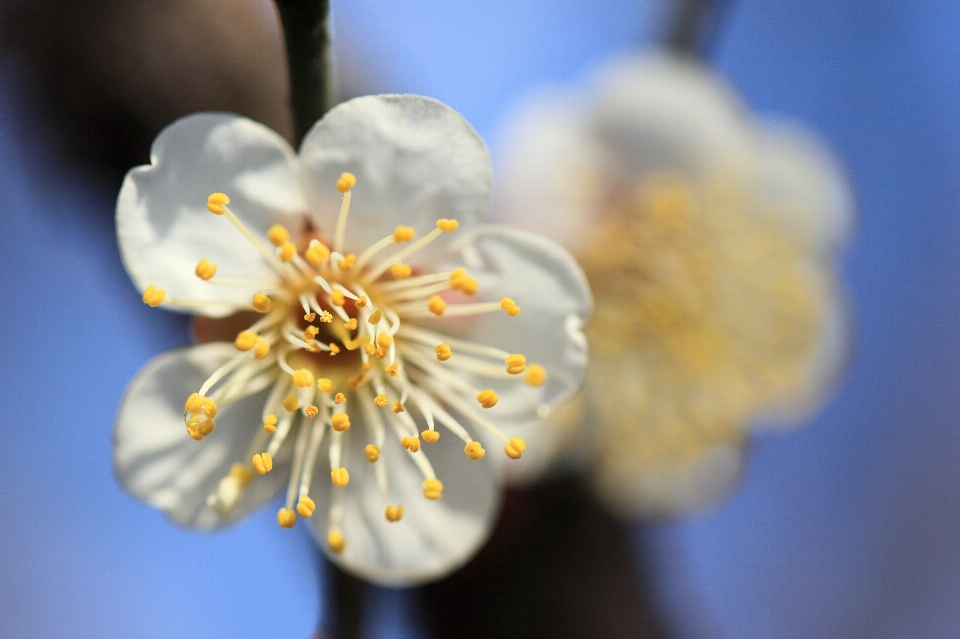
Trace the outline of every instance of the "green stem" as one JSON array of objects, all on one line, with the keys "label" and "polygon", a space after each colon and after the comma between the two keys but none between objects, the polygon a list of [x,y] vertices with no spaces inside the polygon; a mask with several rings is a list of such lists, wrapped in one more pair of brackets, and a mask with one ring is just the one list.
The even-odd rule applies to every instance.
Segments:
[{"label": "green stem", "polygon": [[329,74],[329,42],[328,27],[329,0],[275,0],[285,40],[290,81],[291,101],[295,130],[295,141],[298,146],[303,138],[316,121],[324,114],[330,105]]}]

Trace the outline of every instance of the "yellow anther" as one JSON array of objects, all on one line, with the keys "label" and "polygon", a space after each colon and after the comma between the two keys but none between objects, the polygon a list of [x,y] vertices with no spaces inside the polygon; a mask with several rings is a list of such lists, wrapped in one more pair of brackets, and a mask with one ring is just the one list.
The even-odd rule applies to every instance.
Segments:
[{"label": "yellow anther", "polygon": [[452,289],[460,291],[466,295],[471,295],[475,294],[478,288],[478,284],[476,280],[468,275],[466,269],[462,268],[457,268],[452,271],[450,277],[450,285]]},{"label": "yellow anther", "polygon": [[300,495],[296,509],[300,516],[306,518],[310,518],[315,511],[316,505],[314,501],[307,495]]},{"label": "yellow anther", "polygon": [[334,430],[338,432],[342,432],[350,428],[349,416],[345,413],[339,413],[332,416],[331,421],[331,425]]},{"label": "yellow anther", "polygon": [[311,404],[304,408],[304,413],[307,417],[312,418],[316,417],[319,413],[319,408],[316,406]]},{"label": "yellow anther", "polygon": [[372,363],[370,362],[366,362],[361,365],[361,371],[367,372],[368,371],[372,369]]},{"label": "yellow anther", "polygon": [[366,343],[368,344],[364,344],[363,348],[366,354],[371,355],[375,354],[375,353],[377,349],[375,345],[371,343]]},{"label": "yellow anther", "polygon": [[306,314],[303,316],[304,320],[308,322],[312,322],[316,320],[317,316],[316,312],[313,312]]},{"label": "yellow anther", "polygon": [[271,433],[276,432],[277,428],[278,418],[273,414],[268,414],[264,419],[263,428],[265,432]]},{"label": "yellow anther", "polygon": [[362,383],[366,380],[366,376],[362,371],[348,380],[348,384],[351,389],[355,389]]},{"label": "yellow anther", "polygon": [[491,408],[497,403],[499,398],[493,390],[487,389],[479,393],[476,398],[483,408]]},{"label": "yellow anther", "polygon": [[433,500],[440,499],[442,495],[443,485],[441,481],[437,479],[428,479],[423,481],[422,485],[423,489],[423,495],[427,498]]},{"label": "yellow anther", "polygon": [[349,474],[346,468],[334,468],[331,472],[332,483],[336,486],[341,487],[348,485],[349,481]]},{"label": "yellow anther", "polygon": [[357,257],[355,254],[348,254],[338,261],[338,267],[342,270],[347,270],[351,269],[354,265],[356,261]]},{"label": "yellow anther", "polygon": [[398,401],[394,401],[391,407],[391,410],[395,413],[399,413],[404,412],[404,408],[402,403]]},{"label": "yellow anther", "polygon": [[447,344],[441,344],[435,347],[435,352],[437,360],[441,361],[445,361],[449,360],[452,356],[452,352],[451,347]]},{"label": "yellow anther", "polygon": [[301,388],[305,388],[313,386],[315,380],[311,371],[307,369],[299,369],[294,372],[292,377],[294,384]]},{"label": "yellow anther", "polygon": [[367,460],[371,463],[374,463],[379,460],[380,448],[373,444],[369,444],[365,447],[364,452]]},{"label": "yellow anther", "polygon": [[485,455],[485,451],[480,442],[474,441],[468,444],[464,447],[464,451],[469,459],[474,460],[482,459]]},{"label": "yellow anther", "polygon": [[432,295],[428,302],[428,308],[431,313],[439,317],[442,316],[446,308],[446,302],[438,295]]},{"label": "yellow anther", "polygon": [[505,358],[506,369],[508,373],[514,375],[523,373],[525,369],[526,359],[522,354],[513,354]]},{"label": "yellow anther", "polygon": [[511,298],[502,298],[500,301],[500,306],[508,315],[512,317],[520,314],[521,310]]},{"label": "yellow anther", "polygon": [[372,325],[378,324],[381,320],[383,316],[382,311],[378,309],[370,315],[367,321]]},{"label": "yellow anther", "polygon": [[393,340],[389,334],[384,332],[380,332],[377,336],[376,343],[379,348],[388,349],[391,345]]},{"label": "yellow anther", "polygon": [[389,366],[385,367],[384,370],[387,374],[394,377],[398,376],[399,372],[399,362],[395,362]]},{"label": "yellow anther", "polygon": [[345,323],[345,327],[349,330],[356,330],[358,327],[358,321],[356,318],[352,318]]},{"label": "yellow anther", "polygon": [[290,262],[297,253],[295,245],[290,241],[284,243],[279,247],[278,254],[279,259],[283,262]]},{"label": "yellow anther", "polygon": [[268,239],[274,246],[279,247],[290,240],[290,235],[287,229],[283,225],[275,224],[268,230],[267,235]]},{"label": "yellow anther", "polygon": [[337,289],[333,289],[330,294],[331,303],[336,306],[343,306],[345,302],[345,297],[342,291]]},{"label": "yellow anther", "polygon": [[216,274],[217,268],[216,264],[212,263],[208,259],[204,258],[199,261],[195,269],[195,274],[201,279],[205,281],[209,280]]},{"label": "yellow anther", "polygon": [[386,357],[387,353],[387,349],[381,348],[376,348],[375,351],[375,356],[380,359],[384,359]]},{"label": "yellow anther", "polygon": [[329,311],[323,310],[319,319],[319,322],[324,323],[332,323],[333,319],[332,315]]},{"label": "yellow anther", "polygon": [[526,445],[523,439],[519,437],[511,437],[508,441],[504,449],[508,457],[515,460],[520,458],[522,454],[526,449]]},{"label": "yellow anther", "polygon": [[255,454],[252,459],[252,464],[254,469],[258,474],[263,475],[273,469],[273,461],[271,457],[268,453],[262,453],[260,454]]},{"label": "yellow anther", "polygon": [[334,553],[339,554],[345,549],[345,539],[342,533],[337,529],[333,529],[328,532],[327,541],[329,550]]},{"label": "yellow anther", "polygon": [[421,435],[424,440],[429,443],[434,443],[439,440],[440,434],[437,430],[427,430],[421,431]]},{"label": "yellow anther", "polygon": [[408,450],[413,453],[419,452],[420,448],[420,441],[418,437],[405,436],[401,439],[401,443],[402,447]]},{"label": "yellow anther", "polygon": [[198,413],[202,410],[204,397],[196,393],[192,393],[185,402],[185,411],[191,413]]},{"label": "yellow anther", "polygon": [[388,398],[383,394],[378,394],[374,399],[375,404],[379,407],[385,407],[388,402]]},{"label": "yellow anther", "polygon": [[270,351],[270,345],[268,341],[264,338],[258,337],[255,345],[253,351],[255,358],[259,359],[263,359]]},{"label": "yellow anther", "polygon": [[311,240],[304,254],[304,257],[309,264],[314,267],[318,267],[326,262],[330,257],[331,253],[328,248],[317,240]]},{"label": "yellow anther", "polygon": [[319,328],[315,326],[311,325],[305,329],[303,334],[307,340],[311,340],[315,338],[319,332]]},{"label": "yellow anther", "polygon": [[525,377],[525,381],[528,385],[535,386],[539,386],[544,383],[546,376],[546,372],[543,366],[536,364],[531,364],[527,369],[527,373]]},{"label": "yellow anther", "polygon": [[262,293],[258,293],[253,296],[252,305],[255,310],[260,313],[266,313],[270,311],[272,304],[271,299],[266,295]]},{"label": "yellow anther", "polygon": [[436,223],[438,228],[446,232],[451,232],[457,229],[459,225],[458,221],[454,219],[439,219]]},{"label": "yellow anther", "polygon": [[165,291],[151,284],[145,290],[142,296],[142,302],[152,307],[155,307],[162,303],[165,298]]},{"label": "yellow anther", "polygon": [[317,382],[317,387],[319,391],[326,392],[332,392],[334,389],[334,385],[333,381],[327,378],[320,378]]},{"label": "yellow anther", "polygon": [[287,411],[292,412],[296,411],[299,407],[299,403],[296,397],[291,394],[286,397],[281,403],[281,404]]},{"label": "yellow anther", "polygon": [[257,339],[260,338],[258,334],[252,331],[242,331],[237,336],[234,343],[237,349],[243,351],[251,351],[256,345]]},{"label": "yellow anther", "polygon": [[297,517],[296,513],[292,509],[282,508],[278,510],[277,519],[279,525],[284,528],[291,528],[295,525]]},{"label": "yellow anther", "polygon": [[208,198],[207,207],[210,212],[219,215],[223,215],[226,210],[225,205],[229,204],[230,200],[228,196],[222,193],[213,193]]},{"label": "yellow anther", "polygon": [[402,504],[397,506],[387,506],[385,512],[385,518],[390,522],[396,522],[402,519],[404,510]]},{"label": "yellow anther", "polygon": [[415,235],[415,231],[412,227],[404,226],[397,226],[394,232],[393,237],[394,242],[403,243],[412,241]]},{"label": "yellow anther", "polygon": [[341,175],[336,184],[337,190],[342,193],[345,193],[351,189],[356,183],[356,178],[352,173],[344,172]]},{"label": "yellow anther", "polygon": [[328,344],[329,349],[329,354],[330,356],[334,356],[338,354],[341,350],[339,346],[335,343],[332,342]]},{"label": "yellow anther", "polygon": [[338,405],[345,402],[347,400],[346,399],[343,393],[338,392],[335,396],[334,401],[334,403]]},{"label": "yellow anther", "polygon": [[412,273],[412,269],[409,265],[400,263],[396,263],[390,267],[390,271],[394,278],[399,279],[404,279],[409,278]]},{"label": "yellow anther", "polygon": [[229,474],[230,477],[235,480],[240,487],[245,487],[252,481],[254,477],[252,469],[249,467],[239,463],[234,463],[231,467]]},{"label": "yellow anther", "polygon": [[355,301],[355,305],[357,308],[361,308],[367,305],[368,301],[366,297],[365,296],[361,296]]}]

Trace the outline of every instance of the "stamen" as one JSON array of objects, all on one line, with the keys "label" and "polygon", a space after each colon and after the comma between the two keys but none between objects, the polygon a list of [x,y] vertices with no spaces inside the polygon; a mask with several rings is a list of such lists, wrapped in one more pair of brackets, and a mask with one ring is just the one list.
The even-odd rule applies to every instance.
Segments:
[{"label": "stamen", "polygon": [[434,430],[425,430],[421,432],[421,435],[426,442],[431,443],[435,443],[440,438],[440,433]]},{"label": "stamen", "polygon": [[225,205],[229,203],[229,199],[225,194],[219,193],[214,193],[208,199],[208,203],[207,208],[213,213],[219,215],[225,215],[231,222],[276,270],[282,274],[285,273],[283,265],[277,258],[277,256],[266,248],[260,241]]},{"label": "stamen", "polygon": [[478,289],[478,283],[473,277],[469,276],[465,268],[458,268],[453,270],[450,274],[449,282],[451,289],[458,290],[466,295],[471,296],[475,294]]},{"label": "stamen", "polygon": [[387,397],[383,394],[378,394],[374,399],[375,404],[379,407],[385,407],[388,402]]},{"label": "stamen", "polygon": [[217,265],[204,258],[199,261],[195,269],[195,273],[197,277],[205,281],[210,280],[216,273],[217,269]]},{"label": "stamen", "polygon": [[334,399],[334,403],[338,405],[347,401],[343,393],[338,392],[335,397]]},{"label": "stamen", "polygon": [[328,393],[334,391],[334,383],[329,379],[325,378],[321,378],[317,380],[317,388],[322,392]]},{"label": "stamen", "polygon": [[357,260],[357,256],[354,254],[348,254],[338,261],[337,264],[340,269],[345,271],[353,268]]},{"label": "stamen", "polygon": [[402,519],[404,510],[402,504],[397,506],[387,506],[385,510],[385,518],[390,522],[396,522]]},{"label": "stamen", "polygon": [[143,293],[142,298],[142,302],[152,307],[156,307],[164,301],[166,294],[164,290],[158,288],[152,284],[147,287]]},{"label": "stamen", "polygon": [[270,311],[272,304],[270,299],[266,294],[258,293],[253,296],[252,305],[257,312],[266,313]]},{"label": "stamen", "polygon": [[341,176],[337,183],[337,190],[343,194],[342,203],[336,227],[334,243],[334,251],[342,254],[345,235],[346,222],[349,213],[351,198],[351,189],[356,183],[356,179],[353,174],[345,172]]},{"label": "stamen", "polygon": [[439,219],[436,223],[438,228],[445,232],[452,232],[458,228],[458,221],[454,219]]},{"label": "stamen", "polygon": [[331,423],[332,428],[337,432],[341,432],[350,428],[349,416],[345,413],[339,413],[332,416]]},{"label": "stamen", "polygon": [[328,261],[331,255],[330,249],[318,241],[319,240],[313,239],[309,244],[307,249],[304,254],[304,257],[309,264],[315,268],[319,267]]},{"label": "stamen", "polygon": [[294,395],[290,394],[280,403],[288,412],[292,413],[296,411],[299,407],[299,403],[297,399]]},{"label": "stamen", "polygon": [[270,344],[266,339],[262,337],[258,337],[255,345],[253,351],[254,357],[257,359],[262,359],[268,355],[270,351]]},{"label": "stamen", "polygon": [[500,308],[504,310],[508,315],[512,317],[520,314],[520,308],[516,304],[511,298],[502,298],[500,302]]},{"label": "stamen", "polygon": [[380,449],[376,445],[372,444],[368,444],[364,450],[366,459],[371,463],[374,463],[378,461],[380,453]]},{"label": "stamen", "polygon": [[519,437],[511,437],[504,449],[508,457],[515,460],[520,459],[522,454],[526,449],[526,445],[523,439]]},{"label": "stamen", "polygon": [[341,531],[338,529],[331,529],[328,533],[327,539],[328,547],[334,553],[339,554],[345,549],[345,540]]},{"label": "stamen", "polygon": [[442,497],[443,483],[437,479],[433,478],[424,480],[422,484],[424,497],[433,500],[437,500]]},{"label": "stamen", "polygon": [[277,254],[282,263],[290,263],[297,254],[295,245],[291,242],[287,241],[282,244],[277,250]]},{"label": "stamen", "polygon": [[490,389],[479,392],[476,398],[483,408],[489,409],[496,405],[499,399],[496,393]]},{"label": "stamen", "polygon": [[275,247],[279,247],[290,240],[290,235],[288,230],[283,225],[275,224],[268,231],[267,236],[269,240]]},{"label": "stamen", "polygon": [[485,450],[480,443],[481,442],[473,441],[464,446],[464,451],[469,459],[474,460],[482,459],[485,455]]},{"label": "stamen", "polygon": [[267,453],[253,455],[252,462],[254,470],[261,475],[263,475],[273,469],[273,462],[271,456]]},{"label": "stamen", "polygon": [[268,433],[272,433],[276,432],[278,419],[275,414],[269,414],[264,418],[263,429]]},{"label": "stamen", "polygon": [[397,263],[391,266],[390,269],[392,276],[397,279],[405,279],[410,277],[412,273],[412,267],[407,264]]},{"label": "stamen", "polygon": [[290,509],[284,507],[279,509],[277,516],[277,520],[279,525],[284,528],[292,528],[295,526],[297,517],[295,512],[291,509]]},{"label": "stamen", "polygon": [[313,386],[314,382],[314,377],[311,371],[307,369],[298,369],[292,376],[294,383],[301,388],[307,388]]},{"label": "stamen", "polygon": [[512,354],[504,360],[507,367],[507,372],[512,375],[516,375],[524,372],[525,369],[526,359],[522,354]]},{"label": "stamen", "polygon": [[433,314],[439,317],[443,315],[447,305],[445,301],[438,295],[433,295],[428,302],[428,310]]},{"label": "stamen", "polygon": [[396,401],[392,404],[391,408],[394,413],[400,413],[404,411],[404,409],[402,403],[398,401]]},{"label": "stamen", "polygon": [[241,331],[235,339],[234,344],[237,349],[243,351],[249,351],[253,349],[259,336],[257,333],[248,330],[246,331]]},{"label": "stamen", "polygon": [[452,356],[452,352],[451,348],[449,344],[439,344],[434,350],[436,357],[438,361],[448,361]]},{"label": "stamen", "polygon": [[338,487],[345,487],[349,482],[349,474],[346,468],[341,467],[332,469],[331,474],[331,479],[333,484]]},{"label": "stamen", "polygon": [[538,386],[542,385],[546,377],[546,371],[540,364],[531,364],[527,370],[527,374],[525,377],[525,382],[531,386]]},{"label": "stamen", "polygon": [[415,235],[415,231],[412,227],[406,226],[397,226],[392,237],[393,241],[399,243],[406,243],[412,241]]},{"label": "stamen", "polygon": [[316,406],[311,404],[304,408],[304,413],[307,417],[311,418],[315,418],[319,413],[319,408]]},{"label": "stamen", "polygon": [[413,327],[409,322],[404,324],[399,334],[406,338],[431,347],[442,342],[447,343],[459,352],[470,353],[487,356],[496,359],[503,360],[511,354],[494,347],[458,339],[430,331]]},{"label": "stamen", "polygon": [[314,501],[307,495],[300,495],[296,509],[300,516],[306,518],[310,518],[315,511],[316,505]]},{"label": "stamen", "polygon": [[402,438],[401,443],[402,447],[413,453],[419,452],[420,448],[420,442],[419,438],[407,436]]}]

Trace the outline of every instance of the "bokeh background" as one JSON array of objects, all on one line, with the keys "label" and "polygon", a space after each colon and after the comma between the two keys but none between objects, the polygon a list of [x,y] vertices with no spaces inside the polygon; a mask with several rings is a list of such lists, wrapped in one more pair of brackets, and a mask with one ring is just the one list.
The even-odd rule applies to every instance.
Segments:
[{"label": "bokeh background", "polygon": [[[960,143],[960,4],[948,1],[734,0],[719,13],[707,55],[757,112],[805,123],[835,147],[858,191],[861,218],[843,262],[843,277],[857,317],[857,345],[848,376],[816,417],[801,430],[757,438],[740,490],[722,506],[695,518],[634,528],[635,558],[670,636],[682,639],[956,639],[960,632]],[[111,218],[120,175],[96,145],[129,121],[101,112],[92,138],[72,134],[95,116],[60,108],[127,80],[130,88],[109,97],[120,115],[138,108],[153,113],[121,132],[134,142],[187,108],[219,108],[218,97],[281,128],[290,124],[236,86],[246,80],[273,81],[279,46],[266,1],[249,0],[248,35],[230,36],[230,17],[212,21],[220,55],[258,70],[231,80],[221,69],[214,97],[184,91],[191,71],[205,72],[205,49],[182,46],[207,14],[185,11],[156,34],[149,76],[134,56],[112,55],[115,39],[99,39],[100,58],[117,64],[91,87],[79,82],[97,65],[60,56],[60,76],[50,70],[52,48],[23,49],[11,34],[26,28],[15,1],[0,3],[4,48],[0,72],[0,243],[0,638],[309,637],[329,611],[323,602],[323,564],[303,531],[281,531],[269,509],[222,534],[204,536],[182,531],[120,491],[112,477],[110,443],[113,416],[125,384],[152,355],[185,341],[185,320],[144,307],[121,267]],[[490,143],[496,165],[501,124],[512,105],[537,85],[572,82],[610,54],[656,42],[670,9],[664,4],[634,0],[542,0],[453,3],[436,0],[333,0],[335,35],[343,85],[348,91],[402,91],[432,95],[461,111]],[[377,591],[364,624],[369,637],[418,637],[408,592]],[[103,27],[75,10],[54,15],[47,43],[80,42]],[[164,16],[123,17],[134,36]],[[166,82],[181,99],[168,104],[150,90]]]}]

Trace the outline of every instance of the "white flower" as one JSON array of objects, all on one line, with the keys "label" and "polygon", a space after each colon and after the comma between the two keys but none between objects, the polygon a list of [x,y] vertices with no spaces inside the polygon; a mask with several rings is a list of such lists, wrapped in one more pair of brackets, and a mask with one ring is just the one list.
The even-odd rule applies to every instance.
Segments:
[{"label": "white flower", "polygon": [[[234,521],[284,490],[287,498],[277,517],[281,527],[294,526],[299,512],[335,562],[370,581],[398,586],[438,578],[465,562],[485,539],[499,506],[499,459],[519,458],[525,447],[515,429],[548,412],[580,387],[586,360],[585,341],[579,330],[592,304],[583,274],[564,248],[526,231],[478,225],[488,209],[492,173],[485,144],[461,116],[437,101],[416,96],[378,96],[355,99],[332,109],[305,137],[298,156],[279,135],[250,120],[227,114],[198,114],[176,121],[156,138],[149,164],[129,171],[116,204],[118,236],[124,262],[146,303],[199,315],[196,333],[234,341],[207,343],[163,354],[151,361],[130,385],[119,411],[115,434],[115,466],[127,490],[185,524],[207,530]],[[490,445],[507,453],[483,456]]]},{"label": "white flower", "polygon": [[703,507],[725,494],[740,472],[749,426],[765,422],[795,422],[807,415],[839,373],[847,353],[846,324],[836,277],[836,254],[851,224],[852,197],[837,162],[811,135],[797,128],[753,119],[717,76],[691,63],[663,56],[625,58],[603,69],[587,92],[549,92],[532,101],[511,129],[495,217],[545,233],[567,246],[584,266],[596,299],[596,311],[586,330],[592,351],[583,418],[577,415],[542,429],[530,446],[545,453],[576,441],[579,451],[591,448],[594,481],[612,508],[627,516],[657,515]]}]

